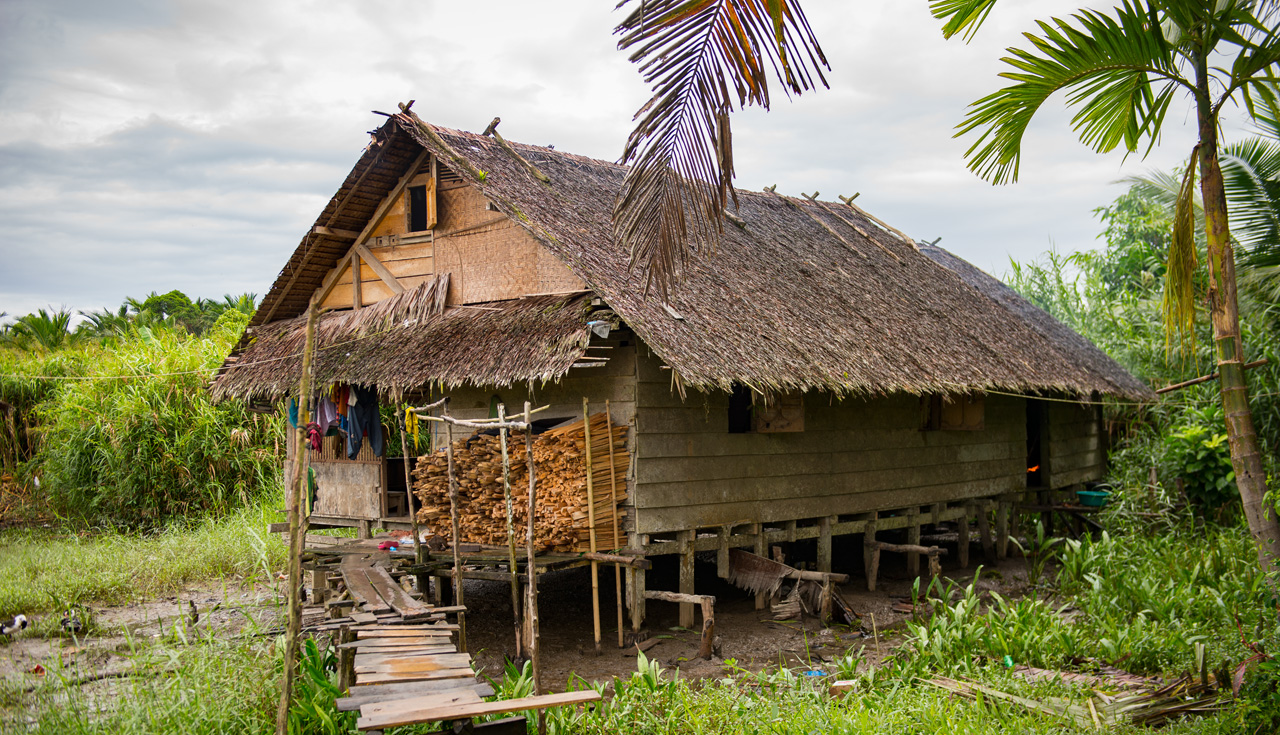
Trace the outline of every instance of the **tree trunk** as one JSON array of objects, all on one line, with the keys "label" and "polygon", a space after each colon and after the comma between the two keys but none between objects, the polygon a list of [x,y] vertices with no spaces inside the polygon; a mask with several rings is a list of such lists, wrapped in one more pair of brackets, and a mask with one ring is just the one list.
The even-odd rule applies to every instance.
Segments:
[{"label": "tree trunk", "polygon": [[1234,254],[1230,237],[1224,184],[1218,161],[1216,119],[1211,106],[1208,84],[1207,62],[1202,55],[1196,64],[1201,184],[1206,232],[1209,277],[1208,298],[1226,426],[1235,478],[1263,573],[1273,571],[1280,554],[1280,526],[1275,511],[1266,502],[1266,480],[1249,403],[1239,322]]}]

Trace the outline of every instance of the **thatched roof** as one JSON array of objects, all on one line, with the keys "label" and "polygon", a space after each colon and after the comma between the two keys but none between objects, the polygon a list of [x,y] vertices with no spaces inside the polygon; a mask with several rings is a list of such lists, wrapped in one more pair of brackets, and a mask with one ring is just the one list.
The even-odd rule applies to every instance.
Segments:
[{"label": "thatched roof", "polygon": [[[846,394],[949,392],[989,389],[1028,392],[1100,393],[1146,399],[1150,390],[1065,327],[1046,327],[1048,316],[1009,306],[1022,299],[972,285],[964,275],[925,256],[914,243],[877,225],[863,210],[841,203],[818,203],[762,192],[738,192],[737,225],[727,226],[718,250],[689,260],[666,304],[645,291],[643,275],[628,266],[628,253],[614,238],[610,217],[625,167],[541,147],[512,143],[519,154],[551,179],[544,184],[490,137],[426,125],[414,115],[397,114],[379,131],[384,155],[405,161],[425,146],[570,267],[674,370],[685,386],[729,388],[734,382],[772,391],[821,389]],[[254,321],[296,315],[342,253],[330,248],[308,258],[306,240],[290,260],[291,267],[308,260],[296,278],[282,274]],[[367,151],[334,202],[362,175],[355,198],[371,202],[390,189],[400,171],[388,170]],[[484,382],[488,376],[477,370],[465,375],[472,382]],[[326,225],[332,201],[316,224]],[[362,221],[344,225],[359,230]]]},{"label": "thatched roof", "polygon": [[[337,383],[369,385],[396,396],[427,386],[453,387],[466,383],[505,385],[533,380],[554,380],[564,375],[585,352],[591,335],[587,320],[590,295],[533,297],[480,307],[443,308],[449,278],[445,276],[358,311],[331,312],[321,316],[317,323],[314,379],[318,385]],[[299,383],[306,317],[299,316],[255,329],[252,345],[225,363],[212,388],[214,398],[280,398],[296,388]],[[606,317],[597,310],[594,319]]]}]

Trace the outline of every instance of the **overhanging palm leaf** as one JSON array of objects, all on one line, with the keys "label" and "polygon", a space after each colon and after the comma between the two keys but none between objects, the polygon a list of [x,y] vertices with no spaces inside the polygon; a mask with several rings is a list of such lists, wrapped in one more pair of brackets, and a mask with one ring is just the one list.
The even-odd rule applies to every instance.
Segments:
[{"label": "overhanging palm leaf", "polygon": [[1144,137],[1153,144],[1175,90],[1186,83],[1177,76],[1175,56],[1160,34],[1147,32],[1150,16],[1128,1],[1116,9],[1114,18],[1087,9],[1073,16],[1074,25],[1062,20],[1038,23],[1042,35],[1024,34],[1037,50],[1010,49],[1004,61],[1016,69],[1000,75],[1016,82],[973,103],[956,136],[980,130],[979,137],[966,153],[970,169],[996,184],[1017,180],[1022,138],[1032,118],[1049,97],[1059,91],[1067,91],[1067,104],[1079,109],[1071,121],[1083,143],[1100,152],[1109,152],[1121,144],[1133,151]]},{"label": "overhanging palm leaf", "polygon": [[615,231],[630,250],[632,266],[640,265],[647,273],[646,285],[666,292],[686,254],[713,246],[723,226],[724,210],[732,193],[733,171],[729,111],[754,104],[769,108],[769,66],[788,92],[798,94],[826,81],[821,68],[830,68],[801,10],[795,0],[641,0],[614,32],[621,34],[620,49],[634,49],[630,60],[639,64],[645,81],[651,85],[655,95],[636,113],[637,126],[629,138],[621,161],[632,163],[614,211]]}]

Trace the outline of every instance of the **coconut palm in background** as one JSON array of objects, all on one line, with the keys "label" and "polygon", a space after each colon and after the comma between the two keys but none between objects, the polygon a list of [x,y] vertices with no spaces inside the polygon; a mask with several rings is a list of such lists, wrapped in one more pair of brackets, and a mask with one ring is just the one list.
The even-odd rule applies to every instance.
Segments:
[{"label": "coconut palm in background", "polygon": [[[1266,505],[1266,480],[1249,404],[1240,337],[1235,256],[1228,224],[1226,192],[1218,148],[1219,116],[1224,104],[1242,104],[1251,112],[1278,108],[1275,87],[1280,69],[1280,39],[1274,24],[1280,3],[1243,0],[1126,0],[1108,14],[1083,9],[1066,20],[1040,21],[1038,34],[1026,33],[1033,50],[1011,49],[1005,60],[1013,69],[1002,74],[1013,83],[973,103],[957,135],[978,135],[966,156],[971,170],[996,184],[1016,181],[1023,134],[1043,104],[1056,92],[1065,92],[1067,104],[1076,110],[1072,122],[1082,142],[1097,151],[1150,149],[1156,144],[1166,113],[1175,98],[1190,98],[1195,107],[1199,138],[1179,187],[1174,230],[1166,269],[1165,318],[1171,340],[1188,349],[1195,311],[1192,277],[1196,268],[1193,205],[1197,168],[1203,205],[1208,269],[1207,295],[1223,404],[1236,480],[1263,570],[1271,570],[1280,556],[1280,523]],[[997,0],[935,0],[930,8],[944,23],[944,35],[972,37]]]}]

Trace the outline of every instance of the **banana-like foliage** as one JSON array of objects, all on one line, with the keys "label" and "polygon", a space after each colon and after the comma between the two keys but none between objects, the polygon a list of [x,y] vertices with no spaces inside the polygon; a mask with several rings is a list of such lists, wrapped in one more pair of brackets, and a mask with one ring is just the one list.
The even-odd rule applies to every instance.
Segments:
[{"label": "banana-like foliage", "polygon": [[724,210],[734,196],[732,148],[729,113],[742,106],[770,107],[769,78],[775,76],[788,94],[800,94],[826,82],[821,69],[830,67],[796,0],[621,0],[619,7],[634,6],[614,32],[620,35],[619,49],[628,50],[654,95],[635,115],[637,123],[627,142],[621,161],[632,165],[615,206],[614,225],[619,239],[629,247],[632,267],[640,266],[646,275],[646,288],[656,287],[665,297],[687,255],[712,248],[723,230]]}]

